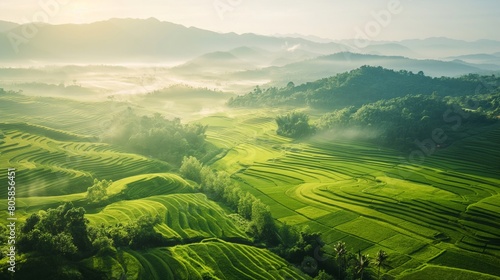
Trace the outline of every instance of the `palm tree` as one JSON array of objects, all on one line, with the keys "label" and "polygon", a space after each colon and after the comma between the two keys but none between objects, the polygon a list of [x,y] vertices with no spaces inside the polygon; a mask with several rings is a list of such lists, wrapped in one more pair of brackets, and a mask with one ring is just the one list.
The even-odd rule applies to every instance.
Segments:
[{"label": "palm tree", "polygon": [[363,279],[363,275],[364,271],[369,265],[370,261],[369,259],[369,255],[364,255],[359,252],[361,251],[358,251],[358,255],[356,261],[356,268],[357,272],[360,276],[359,280],[360,279]]},{"label": "palm tree", "polygon": [[380,279],[380,268],[385,265],[386,259],[387,261],[388,256],[386,252],[382,250],[379,250],[376,255],[375,258],[375,264],[377,265],[378,269],[378,279]]},{"label": "palm tree", "polygon": [[334,247],[337,257],[337,260],[340,260],[339,269],[339,280],[341,277],[341,269],[342,271],[346,263],[346,259],[347,251],[346,246],[344,242],[339,241]]}]

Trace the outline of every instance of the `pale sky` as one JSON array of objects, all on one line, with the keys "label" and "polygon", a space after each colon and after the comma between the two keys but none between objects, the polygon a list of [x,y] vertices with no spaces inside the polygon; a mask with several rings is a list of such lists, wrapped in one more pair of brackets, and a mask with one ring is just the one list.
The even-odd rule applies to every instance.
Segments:
[{"label": "pale sky", "polygon": [[[438,37],[442,36],[457,39],[469,40],[486,39],[500,40],[500,1],[494,0],[358,0],[183,0],[0,0],[0,20],[22,23],[33,21],[42,21],[54,24],[69,23],[85,23],[115,18],[147,18],[154,17],[160,20],[221,32],[229,32],[244,33],[249,32],[268,35],[299,33],[305,35],[312,35],[332,39],[348,39],[356,37],[359,29],[371,33],[369,37],[373,40],[396,40],[419,38]],[[56,9],[43,8],[39,3],[60,3]],[[384,15],[380,23],[376,23],[376,14]],[[387,8],[392,5],[392,9]]]}]

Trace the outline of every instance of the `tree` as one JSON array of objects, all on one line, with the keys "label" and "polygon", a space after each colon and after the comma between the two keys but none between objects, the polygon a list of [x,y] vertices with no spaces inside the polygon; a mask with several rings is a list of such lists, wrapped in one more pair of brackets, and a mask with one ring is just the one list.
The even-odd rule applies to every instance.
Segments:
[{"label": "tree", "polygon": [[80,253],[84,254],[90,251],[91,247],[91,243],[89,238],[87,225],[88,221],[84,217],[86,211],[82,208],[75,208],[72,203],[66,203],[54,209],[50,209],[33,214],[29,217],[21,228],[21,232],[18,244],[21,252],[36,252],[42,255],[59,254],[68,256]]},{"label": "tree", "polygon": [[375,258],[375,263],[378,268],[378,277],[380,280],[380,268],[385,265],[386,259],[387,261],[388,256],[386,252],[382,250],[379,250],[376,255]]},{"label": "tree", "polygon": [[259,238],[264,239],[270,240],[275,232],[275,225],[269,207],[257,199],[257,200],[253,201],[252,206],[252,212],[251,217],[252,223],[255,228],[255,233]]},{"label": "tree", "polygon": [[323,270],[320,270],[318,274],[314,279],[315,280],[334,280],[334,278]]},{"label": "tree", "polygon": [[116,254],[117,251],[114,245],[113,239],[103,235],[97,237],[92,243],[93,248],[98,251],[98,255],[103,256],[110,256]]},{"label": "tree", "polygon": [[309,123],[309,117],[306,113],[299,112],[293,111],[295,112],[288,113],[284,115],[280,115],[276,117],[276,122],[278,126],[277,133],[279,135],[285,136],[293,138],[298,138],[307,136],[313,133],[314,129]]},{"label": "tree", "polygon": [[369,266],[370,262],[369,255],[365,255],[358,251],[358,254],[356,258],[356,262],[355,269],[356,267],[356,272],[359,276],[359,279],[363,279],[363,275],[366,268]]},{"label": "tree", "polygon": [[252,217],[252,207],[255,200],[255,197],[249,193],[246,193],[246,194],[240,197],[238,204],[238,213],[242,216],[247,219],[251,219]]},{"label": "tree", "polygon": [[140,248],[156,246],[162,245],[163,241],[164,241],[163,236],[154,229],[155,225],[160,223],[161,221],[159,216],[153,217],[149,215],[141,216],[136,222],[132,223],[128,226],[128,230],[130,237],[130,248]]},{"label": "tree", "polygon": [[87,200],[91,203],[99,203],[103,201],[107,200],[108,196],[107,195],[107,188],[111,185],[112,181],[104,180],[100,181],[94,178],[93,185],[87,189],[87,197],[86,195]]},{"label": "tree", "polygon": [[202,176],[201,175],[201,171],[203,167],[202,163],[195,157],[191,156],[188,157],[184,156],[179,172],[184,178],[194,181],[198,183],[201,183]]},{"label": "tree", "polygon": [[341,271],[345,270],[346,260],[347,253],[346,244],[343,242],[339,241],[334,247],[334,251],[336,252],[336,257],[340,264],[339,265],[339,278],[341,278]]}]

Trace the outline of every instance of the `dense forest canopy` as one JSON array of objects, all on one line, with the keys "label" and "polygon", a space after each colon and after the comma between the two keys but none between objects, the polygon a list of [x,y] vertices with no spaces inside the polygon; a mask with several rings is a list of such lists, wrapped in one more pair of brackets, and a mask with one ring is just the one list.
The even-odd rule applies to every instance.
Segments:
[{"label": "dense forest canopy", "polygon": [[470,96],[450,97],[442,97],[434,94],[432,95],[410,95],[374,102],[357,107],[351,106],[329,112],[321,116],[319,120],[312,124],[308,124],[309,116],[302,112],[293,112],[276,117],[277,129],[276,134],[293,138],[301,138],[315,133],[326,134],[337,137],[350,135],[354,131],[363,138],[368,139],[381,145],[385,145],[395,148],[405,150],[419,144],[422,139],[439,138],[437,145],[444,147],[450,142],[465,137],[463,132],[473,127],[479,128],[493,124],[497,121],[500,115],[500,94],[490,94]]},{"label": "dense forest canopy", "polygon": [[[317,124],[321,131],[341,131],[345,129],[359,128],[360,130],[367,129],[376,132],[376,141],[392,147],[403,148],[414,146],[416,141],[428,138],[437,133],[442,135],[438,138],[446,139],[441,144],[445,144],[454,138],[459,138],[460,132],[468,129],[472,125],[479,127],[494,123],[493,112],[498,112],[498,107],[486,114],[478,110],[480,103],[474,99],[470,99],[461,106],[456,102],[456,98],[451,98],[447,101],[442,97],[435,95],[428,96],[424,95],[408,95],[408,96],[379,101],[364,105],[359,108],[349,107],[323,115]],[[490,96],[493,101],[497,100],[500,95]],[[483,103],[487,104],[486,98]]]},{"label": "dense forest canopy", "polygon": [[404,96],[410,94],[419,94],[430,95],[434,93],[440,96],[462,96],[472,94],[480,94],[491,93],[498,89],[500,78],[493,76],[482,76],[471,74],[457,78],[442,77],[438,78],[426,77],[422,71],[416,74],[405,70],[397,71],[385,69],[380,67],[363,66],[357,69],[330,77],[296,86],[292,82],[282,88],[272,87],[265,89],[257,87],[250,93],[229,100],[228,105],[234,107],[296,106],[308,105],[314,108],[329,109],[338,109],[350,106],[359,106],[381,100]]}]

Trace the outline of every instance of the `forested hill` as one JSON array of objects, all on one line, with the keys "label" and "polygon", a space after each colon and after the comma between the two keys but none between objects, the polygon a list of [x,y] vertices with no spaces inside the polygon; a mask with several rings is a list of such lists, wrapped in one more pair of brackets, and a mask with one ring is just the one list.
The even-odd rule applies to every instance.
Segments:
[{"label": "forested hill", "polygon": [[312,107],[329,109],[342,108],[348,106],[359,106],[381,100],[404,96],[410,94],[419,94],[430,95],[435,93],[441,96],[458,96],[487,93],[497,90],[500,83],[500,78],[495,76],[482,76],[471,74],[457,78],[442,77],[436,78],[425,76],[423,72],[415,73],[402,70],[394,71],[380,67],[362,66],[363,67],[345,73],[296,86],[291,82],[284,88],[271,87],[264,90],[257,86],[251,93],[228,100],[228,105],[235,107],[290,106],[301,106],[308,105]]}]

